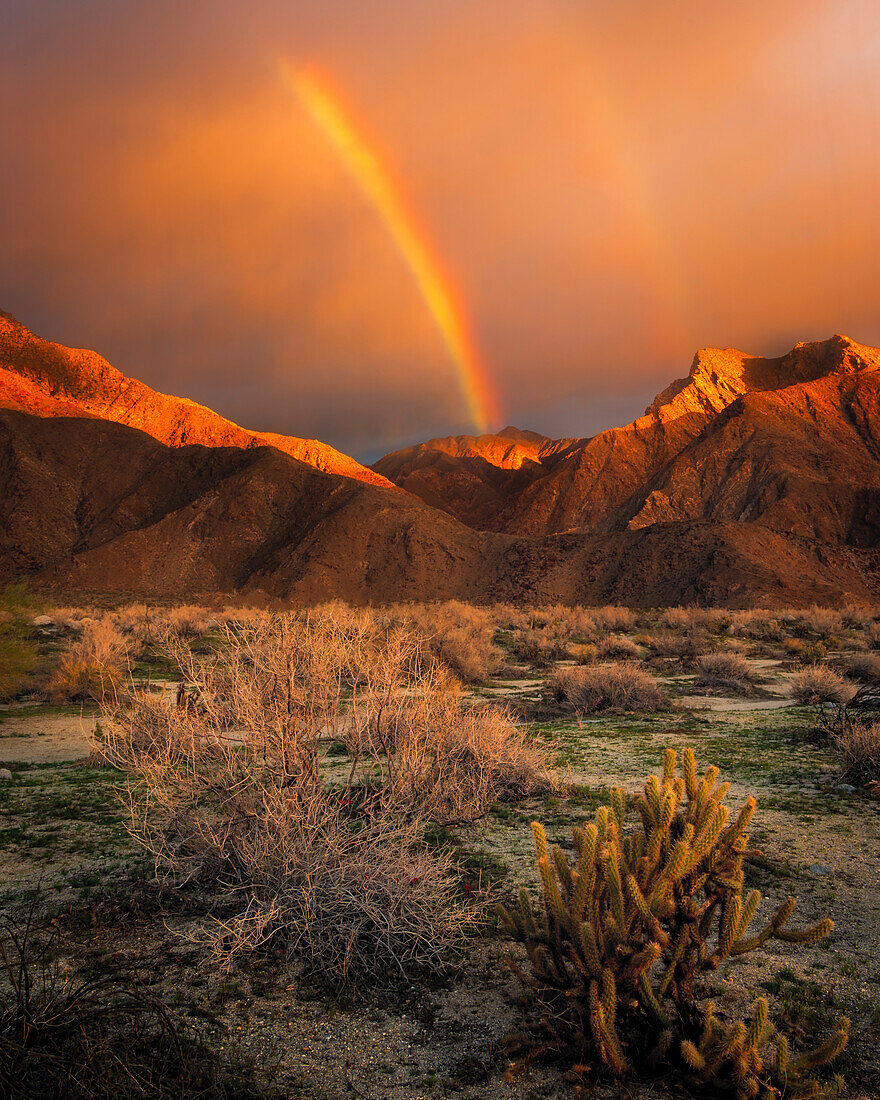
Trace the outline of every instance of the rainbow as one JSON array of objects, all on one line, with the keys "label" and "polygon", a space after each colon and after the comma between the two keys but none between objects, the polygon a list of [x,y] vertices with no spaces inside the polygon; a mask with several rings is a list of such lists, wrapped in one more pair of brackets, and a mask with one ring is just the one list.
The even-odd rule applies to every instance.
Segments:
[{"label": "rainbow", "polygon": [[283,61],[280,67],[285,85],[293,91],[313,121],[330,143],[354,181],[376,211],[396,248],[411,273],[455,367],[469,418],[479,433],[486,433],[490,424],[500,421],[498,401],[473,337],[465,310],[416,216],[407,203],[403,191],[353,118],[327,80],[313,69],[296,70]]}]

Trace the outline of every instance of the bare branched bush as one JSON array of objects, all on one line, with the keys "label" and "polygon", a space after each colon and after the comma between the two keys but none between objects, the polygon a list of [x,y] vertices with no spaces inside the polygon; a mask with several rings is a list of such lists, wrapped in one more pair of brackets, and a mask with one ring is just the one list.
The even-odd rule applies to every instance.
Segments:
[{"label": "bare branched bush", "polygon": [[421,830],[417,822],[395,823],[379,816],[354,820],[345,813],[345,800],[333,802],[326,796],[302,797],[296,790],[275,790],[261,800],[259,816],[235,846],[235,878],[223,884],[247,901],[232,918],[214,921],[204,932],[219,963],[228,967],[238,955],[263,947],[281,947],[290,958],[298,961],[309,975],[338,987],[408,975],[425,966],[436,966],[474,917],[456,901],[453,870],[448,857],[428,853],[421,843]]},{"label": "bare branched bush", "polygon": [[625,635],[612,633],[601,638],[597,646],[598,657],[605,661],[616,661],[637,658],[641,654],[637,643]]},{"label": "bare branched bush", "polygon": [[80,635],[73,639],[62,654],[48,681],[47,690],[52,699],[62,701],[86,699],[100,701],[119,687],[128,664],[133,644],[108,620],[86,620]]},{"label": "bare branched bush", "polygon": [[549,688],[557,702],[568,705],[574,712],[589,713],[600,711],[650,711],[666,709],[670,705],[668,697],[654,678],[636,666],[628,663],[612,663],[586,668],[570,668],[558,670],[550,681]]},{"label": "bare branched bush", "polygon": [[880,780],[880,722],[847,722],[833,740],[833,744],[842,757],[845,776],[859,784],[875,783]]},{"label": "bare branched bush", "polygon": [[747,659],[738,653],[722,651],[701,656],[696,659],[699,672],[699,682],[708,686],[723,688],[742,694],[752,694],[757,678]]},{"label": "bare branched bush", "polygon": [[[462,707],[460,694],[426,649],[426,639],[387,622],[323,614],[269,617],[255,626],[230,625],[218,653],[198,656],[183,639],[169,638],[168,653],[180,669],[179,699],[132,691],[105,710],[106,739],[97,746],[103,757],[129,773],[130,831],[154,856],[158,872],[176,883],[199,882],[219,895],[232,912],[205,932],[218,958],[228,964],[238,953],[268,944],[278,946],[333,985],[434,964],[469,918],[453,899],[454,880],[447,862],[429,856],[418,842],[425,818],[467,820],[485,813],[492,801],[549,788],[543,753],[502,712],[486,707]],[[330,787],[323,768],[323,747],[331,742],[349,747],[348,779]]]}]

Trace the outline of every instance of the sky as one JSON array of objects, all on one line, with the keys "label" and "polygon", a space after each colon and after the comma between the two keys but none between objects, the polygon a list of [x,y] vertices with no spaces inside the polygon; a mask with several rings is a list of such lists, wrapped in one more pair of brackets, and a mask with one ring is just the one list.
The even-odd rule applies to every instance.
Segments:
[{"label": "sky", "polygon": [[722,346],[770,356],[837,332],[880,346],[880,4],[866,0],[307,0],[0,0],[0,307],[46,338],[97,350],[121,370],[163,391],[188,396],[251,428],[317,438],[366,459],[434,435],[474,431],[473,402],[421,284],[381,208],[296,91],[296,73],[318,73],[383,174],[455,306],[475,370],[493,395],[489,427],[512,423],[553,436],[586,435],[639,416],[655,393],[686,372],[697,347]]}]

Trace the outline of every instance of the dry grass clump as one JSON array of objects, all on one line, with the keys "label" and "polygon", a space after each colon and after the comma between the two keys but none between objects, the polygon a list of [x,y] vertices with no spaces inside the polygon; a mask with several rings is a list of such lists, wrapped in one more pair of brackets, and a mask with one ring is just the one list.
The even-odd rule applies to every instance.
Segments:
[{"label": "dry grass clump", "polygon": [[556,701],[567,705],[576,712],[591,713],[602,711],[653,711],[667,709],[670,705],[668,697],[655,679],[638,667],[628,663],[610,663],[587,668],[559,669],[548,684]]},{"label": "dry grass clump", "polygon": [[740,694],[752,694],[757,678],[749,662],[739,653],[722,651],[703,655],[697,658],[699,673],[698,682],[707,686],[725,688]]},{"label": "dry grass clump", "polygon": [[855,694],[855,688],[833,669],[820,665],[814,665],[792,676],[790,689],[793,700],[800,705],[810,705],[815,706],[829,703],[844,707]]},{"label": "dry grass clump", "polygon": [[866,629],[866,638],[870,647],[876,650],[880,650],[880,623],[873,621]]},{"label": "dry grass clump", "polygon": [[608,634],[599,641],[597,648],[599,659],[606,661],[616,661],[637,658],[641,652],[636,642],[625,635],[619,634]]},{"label": "dry grass clump", "polygon": [[81,635],[70,642],[48,680],[47,692],[54,701],[102,700],[118,688],[127,669],[132,646],[130,641],[109,620],[85,620]]},{"label": "dry grass clump", "polygon": [[880,721],[872,722],[848,722],[834,738],[833,744],[843,757],[844,776],[860,784],[875,783],[880,781]]}]

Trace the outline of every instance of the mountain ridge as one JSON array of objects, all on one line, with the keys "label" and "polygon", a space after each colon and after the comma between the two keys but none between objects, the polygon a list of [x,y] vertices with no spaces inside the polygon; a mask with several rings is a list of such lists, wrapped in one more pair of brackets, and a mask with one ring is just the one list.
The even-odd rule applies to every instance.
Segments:
[{"label": "mountain ridge", "polygon": [[102,357],[89,349],[71,348],[37,337],[11,315],[0,311],[0,407],[13,407],[40,415],[69,416],[93,416],[138,428],[171,446],[201,443],[210,446],[272,446],[318,469],[389,488],[387,480],[321,441],[247,430],[192,399],[163,394],[120,372]]},{"label": "mountain ridge", "polygon": [[222,594],[288,605],[340,597],[357,603],[452,598],[475,601],[749,605],[878,600],[880,591],[880,352],[842,337],[799,345],[775,360],[726,349],[702,349],[685,377],[670,384],[634,423],[586,438],[555,440],[511,426],[494,435],[449,437],[416,445],[381,459],[371,477],[351,475],[342,455],[320,444],[308,462],[306,441],[249,432],[186,399],[169,398],[121,375],[98,355],[44,342],[4,315],[0,331],[0,570],[69,600],[93,593],[114,598],[212,598]]}]

